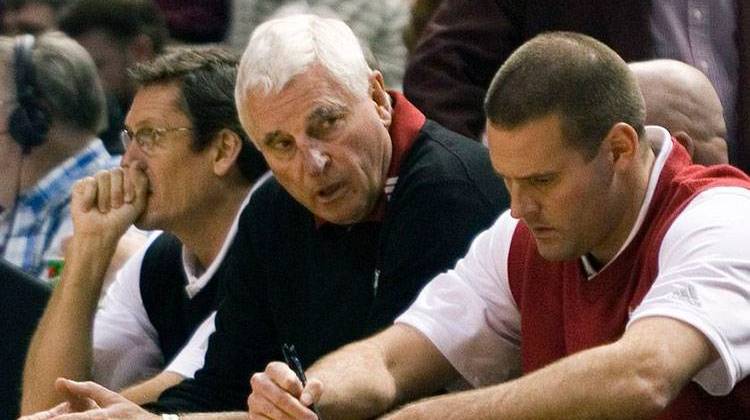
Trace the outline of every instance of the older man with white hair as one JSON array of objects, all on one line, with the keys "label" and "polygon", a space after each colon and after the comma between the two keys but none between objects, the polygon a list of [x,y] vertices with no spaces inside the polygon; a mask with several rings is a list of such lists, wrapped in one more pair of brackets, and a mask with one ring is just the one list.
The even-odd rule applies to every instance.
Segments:
[{"label": "older man with white hair", "polygon": [[[240,119],[276,177],[256,190],[248,205],[250,217],[242,217],[231,256],[233,264],[226,277],[228,294],[216,317],[216,331],[210,342],[204,366],[192,379],[164,392],[157,403],[146,407],[160,413],[245,410],[251,375],[264,369],[269,362],[282,359],[282,347],[289,343],[297,348],[302,369],[334,349],[387,327],[415,298],[420,289],[435,275],[448,269],[466,251],[473,236],[491,224],[508,201],[506,192],[492,169],[487,149],[430,121],[401,94],[386,90],[380,71],[370,69],[354,33],[341,21],[308,15],[299,15],[266,22],[253,33],[240,65],[236,93]],[[102,408],[79,416],[150,418],[150,414],[95,384],[60,380],[57,385],[73,396],[88,398]],[[209,418],[246,418],[247,412],[209,414]]]}]

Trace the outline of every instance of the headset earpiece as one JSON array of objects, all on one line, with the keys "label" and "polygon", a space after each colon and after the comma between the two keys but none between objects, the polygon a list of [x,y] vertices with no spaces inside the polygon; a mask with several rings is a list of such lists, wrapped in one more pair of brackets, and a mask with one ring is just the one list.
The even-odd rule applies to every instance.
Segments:
[{"label": "headset earpiece", "polygon": [[23,154],[28,154],[32,148],[41,144],[45,141],[49,127],[49,118],[46,112],[40,105],[36,90],[35,71],[32,59],[32,51],[35,41],[34,36],[29,34],[17,37],[14,47],[13,63],[17,97],[17,107],[11,111],[8,122],[9,132],[14,140],[21,145]]}]

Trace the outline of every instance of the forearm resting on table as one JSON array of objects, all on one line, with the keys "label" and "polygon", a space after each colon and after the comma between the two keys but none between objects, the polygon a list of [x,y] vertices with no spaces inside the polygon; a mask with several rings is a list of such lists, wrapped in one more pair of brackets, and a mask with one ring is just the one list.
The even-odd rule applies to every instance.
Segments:
[{"label": "forearm resting on table", "polygon": [[442,388],[451,380],[457,376],[456,372],[432,344],[421,333],[410,327],[403,325],[396,325],[366,340],[348,345],[322,359],[310,368],[308,376],[320,379],[324,383],[321,399],[318,406],[325,419],[348,418],[369,418],[385,412],[400,403],[431,394]]},{"label": "forearm resting on table", "polygon": [[632,419],[649,418],[658,414],[674,399],[693,376],[716,357],[711,346],[702,334],[686,324],[667,318],[647,318],[634,324],[620,341],[611,344],[584,351],[565,358],[537,371],[511,382],[477,390],[453,394],[422,401],[404,408],[395,418],[424,419],[430,418],[453,419],[466,418],[479,419],[502,418],[525,419]]},{"label": "forearm resting on table", "polygon": [[47,409],[63,401],[65,397],[55,389],[54,382],[57,377],[65,377],[80,380],[88,379],[91,371],[91,331],[102,279],[109,264],[109,259],[114,251],[116,240],[107,240],[103,238],[77,238],[73,240],[66,256],[66,265],[61,283],[57,286],[41,319],[30,345],[25,365],[23,382],[22,413],[27,414]]},{"label": "forearm resting on table", "polygon": [[133,402],[140,405],[156,401],[163,391],[181,382],[185,378],[176,372],[164,371],[145,381],[127,388],[121,391],[121,395]]}]

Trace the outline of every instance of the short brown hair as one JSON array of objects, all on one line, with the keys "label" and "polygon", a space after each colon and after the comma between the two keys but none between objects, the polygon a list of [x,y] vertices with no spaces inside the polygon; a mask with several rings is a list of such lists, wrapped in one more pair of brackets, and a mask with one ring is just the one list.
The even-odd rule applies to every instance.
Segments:
[{"label": "short brown hair", "polygon": [[567,141],[584,153],[589,158],[595,155],[603,138],[615,123],[624,122],[630,125],[642,136],[644,132],[645,106],[636,81],[625,62],[612,50],[602,43],[586,35],[569,32],[548,32],[536,36],[516,50],[494,76],[485,100],[485,112],[490,122],[503,128],[512,129],[536,119],[556,113],[561,119],[563,134]]},{"label": "short brown hair", "polygon": [[242,140],[243,146],[237,161],[240,170],[248,180],[253,181],[267,171],[267,166],[260,152],[251,144],[247,135],[240,124],[235,104],[234,89],[239,58],[237,54],[225,48],[217,47],[192,47],[175,49],[146,63],[141,63],[129,70],[130,77],[140,86],[175,83],[179,86],[180,96],[177,104],[192,122],[194,133],[192,148],[195,152],[204,150],[222,129],[228,129],[236,133]]}]

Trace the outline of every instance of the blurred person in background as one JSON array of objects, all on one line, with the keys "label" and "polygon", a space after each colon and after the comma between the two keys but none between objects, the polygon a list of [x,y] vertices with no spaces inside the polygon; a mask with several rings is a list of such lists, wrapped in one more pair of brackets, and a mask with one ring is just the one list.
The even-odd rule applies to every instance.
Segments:
[{"label": "blurred person in background", "polygon": [[14,38],[0,37],[0,161],[3,175],[0,179],[0,255],[32,275],[45,277],[46,261],[62,258],[62,240],[72,234],[72,223],[70,217],[70,189],[75,181],[115,165],[114,161],[96,136],[106,125],[106,114],[104,93],[93,61],[85,49],[62,33],[56,32],[39,36],[23,35]]},{"label": "blurred person in background", "polygon": [[343,20],[372,53],[384,78],[386,85],[395,89],[401,89],[406,57],[406,49],[403,39],[403,33],[409,18],[409,6],[405,0],[385,0],[378,2],[362,0],[281,0],[233,0],[229,30],[226,41],[233,48],[239,51],[243,51],[253,30],[261,23],[271,18],[280,17],[291,14],[296,9],[298,13],[311,13],[326,17],[333,17]]},{"label": "blurred person in background", "polygon": [[3,34],[14,35],[26,33],[36,35],[48,31],[57,29],[56,18],[62,7],[66,4],[67,0],[5,0],[4,5],[2,27]]},{"label": "blurred person in background", "polygon": [[676,60],[658,59],[646,61],[630,63],[629,66],[639,84],[646,106],[646,124],[663,126],[686,148],[694,163],[705,165],[728,163],[726,136],[726,126],[722,107],[718,96],[710,81],[701,71],[692,66]]},{"label": "blurred person in background", "polygon": [[166,19],[166,23],[172,40],[178,43],[196,44],[209,43],[217,43],[224,40],[229,24],[230,4],[236,0],[155,0]]},{"label": "blurred person in background", "polygon": [[404,43],[407,49],[410,53],[413,51],[417,44],[427,23],[431,18],[442,0],[412,0],[410,8],[410,17],[408,25],[404,30]]},{"label": "blurred person in background", "polygon": [[127,74],[127,70],[135,64],[151,60],[163,51],[168,35],[163,16],[153,0],[73,0],[62,11],[59,18],[60,29],[80,43],[94,59],[107,96],[107,105],[109,118],[108,129],[100,134],[106,146],[112,154],[123,154],[119,135],[123,127],[124,115],[132,100],[135,88]]},{"label": "blurred person in background", "polygon": [[450,129],[477,140],[482,139],[485,127],[482,99],[494,73],[513,51],[525,41],[542,32],[556,30],[574,31],[592,36],[612,48],[627,61],[667,58],[683,61],[701,70],[711,81],[721,100],[726,124],[729,161],[747,173],[750,169],[750,72],[750,0],[725,0],[617,1],[545,0],[529,2],[510,2],[499,0],[442,0],[424,31],[419,43],[409,58],[404,79],[404,93],[427,115]]}]

